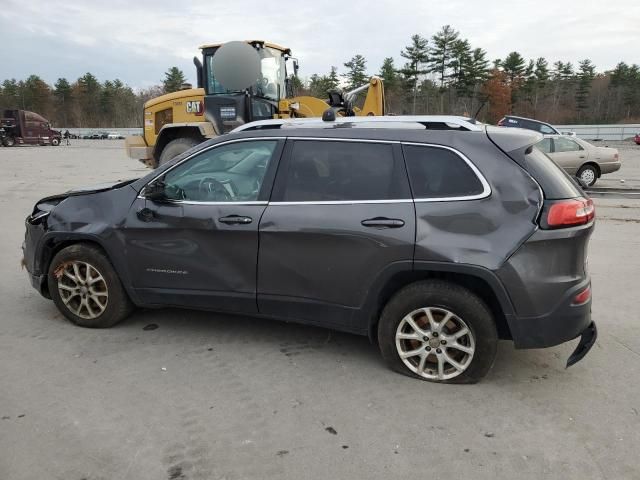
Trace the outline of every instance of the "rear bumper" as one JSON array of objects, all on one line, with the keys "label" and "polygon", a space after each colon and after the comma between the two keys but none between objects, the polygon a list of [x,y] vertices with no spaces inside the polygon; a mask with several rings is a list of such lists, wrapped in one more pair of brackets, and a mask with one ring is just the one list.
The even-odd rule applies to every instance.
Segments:
[{"label": "rear bumper", "polygon": [[582,359],[590,350],[595,343],[597,336],[597,329],[595,323],[591,321],[591,324],[583,331],[581,335],[581,339],[578,345],[572,354],[567,361],[566,368],[576,363]]},{"label": "rear bumper", "polygon": [[601,174],[605,174],[612,173],[619,170],[621,167],[621,163],[622,162],[618,161],[616,162],[612,162],[600,163],[599,166],[601,173]]},{"label": "rear bumper", "polygon": [[509,322],[512,335],[516,348],[542,348],[551,347],[572,340],[581,335],[592,324],[591,315],[591,299],[585,303],[578,305],[571,304],[577,294],[589,286],[589,281],[577,285],[566,292],[558,306],[549,313],[535,317],[517,316]]}]

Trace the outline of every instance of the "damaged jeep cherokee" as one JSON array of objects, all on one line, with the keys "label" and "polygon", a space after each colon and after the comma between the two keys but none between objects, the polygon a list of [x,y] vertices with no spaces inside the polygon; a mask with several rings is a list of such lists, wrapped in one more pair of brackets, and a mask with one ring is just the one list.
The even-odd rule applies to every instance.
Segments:
[{"label": "damaged jeep cherokee", "polygon": [[580,337],[580,342],[566,364],[578,362],[594,344],[597,334],[591,315],[591,285],[586,263],[589,238],[594,228],[594,206],[575,182],[534,146],[542,137],[536,132],[480,126],[460,117],[363,117],[291,122],[268,121],[245,125],[242,131],[204,142],[140,179],[47,197],[38,202],[26,221],[25,263],[33,286],[75,324],[86,327],[109,327],[123,320],[136,307],[182,307],[294,321],[368,336],[377,343],[386,362],[396,371],[425,380],[447,383],[473,383],[485,376],[493,365],[499,339],[511,339],[517,348],[550,347]]}]

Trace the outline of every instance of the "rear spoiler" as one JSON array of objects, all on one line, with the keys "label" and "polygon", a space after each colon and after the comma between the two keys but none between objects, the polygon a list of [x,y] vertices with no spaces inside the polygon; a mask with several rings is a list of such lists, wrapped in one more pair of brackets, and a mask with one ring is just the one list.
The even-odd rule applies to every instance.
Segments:
[{"label": "rear spoiler", "polygon": [[486,131],[488,138],[502,151],[517,162],[522,167],[527,169],[527,165],[524,162],[525,154],[530,147],[538,143],[544,138],[542,134],[534,131],[518,128],[503,128],[491,126],[487,126]]}]

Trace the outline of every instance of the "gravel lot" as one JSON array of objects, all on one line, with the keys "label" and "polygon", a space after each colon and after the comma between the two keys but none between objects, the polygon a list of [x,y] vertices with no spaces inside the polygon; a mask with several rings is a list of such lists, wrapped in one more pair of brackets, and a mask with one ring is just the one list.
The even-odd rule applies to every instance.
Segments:
[{"label": "gravel lot", "polygon": [[[74,141],[71,146],[0,148],[0,209],[3,229],[0,246],[0,479],[120,480],[203,479],[395,478],[544,479],[640,479],[640,329],[638,325],[640,254],[640,200],[596,199],[599,221],[589,249],[594,291],[593,316],[601,332],[596,346],[584,360],[566,371],[563,365],[577,341],[550,349],[519,351],[503,341],[494,369],[481,384],[470,386],[438,386],[389,372],[366,338],[292,324],[181,310],[140,311],[114,329],[98,331],[78,328],[65,321],[51,302],[40,297],[30,286],[20,263],[24,219],[37,199],[76,186],[139,176],[147,170],[140,164],[126,158],[120,141]],[[623,169],[601,182],[640,186],[640,147],[622,146]],[[158,329],[145,330],[152,322]]]}]

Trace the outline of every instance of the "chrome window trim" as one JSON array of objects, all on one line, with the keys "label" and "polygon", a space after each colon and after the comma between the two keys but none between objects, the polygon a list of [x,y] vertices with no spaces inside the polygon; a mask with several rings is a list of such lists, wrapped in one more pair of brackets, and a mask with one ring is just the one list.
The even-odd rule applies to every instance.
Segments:
[{"label": "chrome window trim", "polygon": [[[147,186],[159,178],[185,162],[202,153],[227,144],[259,140],[285,140],[288,138],[284,136],[275,136],[271,137],[252,137],[227,140],[210,146],[196,152],[195,152],[153,178],[138,192],[137,198],[144,199],[143,192]],[[264,203],[259,201],[243,202],[206,202],[186,201],[178,200],[171,203],[178,202],[190,204],[228,204],[226,205],[235,204],[266,204],[269,202],[263,201]]]},{"label": "chrome window trim", "polygon": [[437,148],[448,150],[459,156],[472,170],[480,182],[483,188],[483,192],[473,195],[441,197],[426,197],[414,198],[414,202],[418,203],[441,202],[476,200],[486,198],[490,196],[492,192],[490,185],[482,173],[468,157],[461,152],[449,146],[435,144],[415,142],[410,142],[402,141],[401,145],[407,145]]},{"label": "chrome window trim", "polygon": [[304,205],[340,205],[363,204],[388,204],[409,203],[413,203],[413,199],[388,199],[386,200],[350,200],[328,201],[277,201],[268,203],[269,206]]},{"label": "chrome window trim", "polygon": [[204,201],[177,200],[168,200],[164,203],[173,204],[201,205],[215,206],[234,205],[257,206],[264,206],[268,204],[268,201],[250,201],[228,202],[214,201],[210,202]]},{"label": "chrome window trim", "polygon": [[159,174],[147,183],[139,192],[138,198],[144,199],[143,193],[146,186],[185,162],[202,153],[223,145],[248,141],[281,140],[325,141],[361,143],[397,144],[446,149],[456,154],[471,168],[483,187],[483,192],[474,195],[447,197],[438,197],[374,200],[349,200],[327,201],[254,201],[232,202],[205,202],[178,200],[173,200],[169,203],[177,204],[200,205],[252,205],[256,206],[273,205],[335,205],[368,204],[421,203],[476,200],[489,197],[492,192],[491,188],[485,177],[470,159],[460,151],[448,146],[429,143],[388,140],[341,138],[327,137],[270,136],[266,137],[251,137],[224,141],[208,147],[192,154],[173,166]]},{"label": "chrome window trim", "polygon": [[396,144],[400,144],[402,141],[392,140],[363,139],[347,138],[321,137],[312,137],[292,136],[286,138],[291,141],[301,140],[310,141],[326,141],[341,142],[364,143],[378,143],[391,145]]}]

